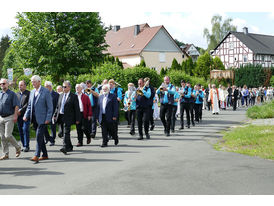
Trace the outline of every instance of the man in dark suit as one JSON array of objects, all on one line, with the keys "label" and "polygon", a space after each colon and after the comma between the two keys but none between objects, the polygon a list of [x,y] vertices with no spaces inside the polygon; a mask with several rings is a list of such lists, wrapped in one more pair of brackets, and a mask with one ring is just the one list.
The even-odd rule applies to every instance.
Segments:
[{"label": "man in dark suit", "polygon": [[235,111],[237,107],[237,100],[239,93],[239,92],[235,85],[233,85],[232,88],[232,98],[233,110]]},{"label": "man in dark suit", "polygon": [[[51,135],[49,135],[48,128],[46,125],[45,136],[45,143],[46,145],[49,140],[50,142],[50,146],[53,146],[55,144],[56,132],[56,124],[53,122],[51,122],[50,125],[51,131]],[[52,98],[53,107],[53,111],[55,111],[58,102],[59,94],[53,90],[52,86],[52,82],[48,81],[45,82],[45,87],[50,91]]]},{"label": "man in dark suit", "polygon": [[[23,118],[24,122],[30,120],[33,124],[34,128],[36,131],[36,142],[37,140],[35,156],[30,160],[38,163],[39,160],[44,160],[48,159],[48,156],[45,143],[44,140],[44,136],[46,125],[50,123],[51,121],[53,110],[52,101],[50,93],[47,89],[41,86],[41,79],[38,75],[34,75],[31,79],[32,84],[34,88],[31,92],[30,94],[28,106],[25,114]],[[43,153],[41,159],[40,157],[39,159],[41,151]]]},{"label": "man in dark suit", "polygon": [[29,99],[30,91],[26,90],[26,85],[25,81],[20,81],[19,84],[19,89],[20,91],[16,93],[20,103],[18,113],[18,119],[17,123],[20,137],[24,149],[22,149],[24,152],[28,152],[29,150],[29,134],[30,122],[29,120],[25,122],[24,120],[23,122],[23,117],[26,111],[28,104]]},{"label": "man in dark suit", "polygon": [[102,88],[102,95],[99,96],[97,113],[98,113],[97,117],[101,125],[103,142],[102,143],[101,147],[107,147],[108,141],[108,135],[110,135],[114,140],[116,146],[119,142],[116,127],[116,123],[118,116],[118,103],[116,94],[111,94],[110,92],[109,85],[104,85]]},{"label": "man in dark suit", "polygon": [[73,151],[73,148],[70,137],[71,125],[76,124],[74,123],[79,124],[80,120],[80,111],[78,99],[77,95],[71,92],[71,85],[69,81],[64,81],[63,86],[63,92],[59,97],[57,106],[54,115],[54,121],[57,121],[58,124],[63,124],[64,126],[64,133],[65,133],[64,137],[63,146],[60,150],[62,152],[67,155],[67,152]]}]

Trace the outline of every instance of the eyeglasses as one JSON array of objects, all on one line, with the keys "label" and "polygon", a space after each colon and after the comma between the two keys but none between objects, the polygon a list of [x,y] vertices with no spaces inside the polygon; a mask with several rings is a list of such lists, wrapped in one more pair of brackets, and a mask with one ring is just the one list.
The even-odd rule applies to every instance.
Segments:
[{"label": "eyeglasses", "polygon": [[5,85],[7,83],[0,83],[0,85]]},{"label": "eyeglasses", "polygon": [[62,86],[63,88],[67,88],[67,86]]}]

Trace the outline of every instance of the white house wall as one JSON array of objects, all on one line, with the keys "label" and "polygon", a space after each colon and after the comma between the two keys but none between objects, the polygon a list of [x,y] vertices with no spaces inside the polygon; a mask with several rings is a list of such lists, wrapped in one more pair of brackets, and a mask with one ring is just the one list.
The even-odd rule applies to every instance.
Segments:
[{"label": "white house wall", "polygon": [[135,55],[133,56],[120,56],[119,59],[121,62],[126,63],[133,67],[139,64],[140,64],[141,60],[141,57],[139,55]]},{"label": "white house wall", "polygon": [[[274,55],[272,55],[254,54],[253,51],[248,48],[248,47],[232,34],[230,34],[218,47],[214,52],[213,51],[212,57],[219,56],[224,65],[226,69],[230,68],[231,67],[238,68],[241,66],[239,65],[244,65],[249,63],[254,64],[260,64],[264,67],[269,67],[274,66]],[[233,48],[229,45],[233,43]]]}]

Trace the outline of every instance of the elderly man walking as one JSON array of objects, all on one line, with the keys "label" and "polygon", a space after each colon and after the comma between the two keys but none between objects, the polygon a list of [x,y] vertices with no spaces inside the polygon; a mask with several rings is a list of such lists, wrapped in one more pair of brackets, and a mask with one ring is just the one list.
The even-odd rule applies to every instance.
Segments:
[{"label": "elderly man walking", "polygon": [[20,147],[15,139],[12,134],[14,126],[14,123],[18,122],[17,121],[17,115],[19,107],[19,101],[15,93],[12,91],[8,89],[8,83],[7,79],[1,79],[0,81],[0,85],[2,90],[0,93],[0,132],[2,144],[3,156],[0,157],[0,160],[4,160],[9,158],[9,143],[10,143],[15,147],[16,151],[16,157],[20,157],[19,156],[21,152],[21,147]]},{"label": "elderly man walking", "polygon": [[[29,102],[26,113],[25,114],[23,118],[24,122],[30,120],[33,124],[33,126],[36,132],[36,147],[35,156],[30,160],[35,162],[36,164],[40,160],[44,160],[48,159],[48,155],[44,139],[46,125],[50,123],[51,121],[53,111],[52,98],[50,93],[49,90],[41,86],[41,79],[38,75],[34,75],[31,79],[32,84],[34,88],[30,93]],[[43,153],[41,158],[39,158],[42,151],[42,153]]]}]

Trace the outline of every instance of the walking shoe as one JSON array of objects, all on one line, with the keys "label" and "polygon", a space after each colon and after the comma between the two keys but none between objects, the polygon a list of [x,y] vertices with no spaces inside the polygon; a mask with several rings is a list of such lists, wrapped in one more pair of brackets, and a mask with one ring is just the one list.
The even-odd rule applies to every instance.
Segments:
[{"label": "walking shoe", "polygon": [[27,152],[31,149],[28,147],[27,147],[22,151]]},{"label": "walking shoe", "polygon": [[143,136],[141,136],[136,140],[143,140]]},{"label": "walking shoe", "polygon": [[51,142],[49,146],[54,146],[56,144],[53,142]]},{"label": "walking shoe", "polygon": [[118,145],[119,141],[118,139],[115,139],[115,145]]},{"label": "walking shoe", "polygon": [[95,134],[93,133],[92,132],[90,136],[92,136],[90,137],[94,139],[95,138]]},{"label": "walking shoe", "polygon": [[34,157],[29,160],[36,162],[34,163],[37,163],[39,162],[39,158],[36,156],[34,156]]},{"label": "walking shoe", "polygon": [[131,135],[135,135],[135,132],[133,131],[130,132]]},{"label": "walking shoe", "polygon": [[83,144],[79,142],[76,146],[77,147],[83,146]]},{"label": "walking shoe", "polygon": [[188,125],[187,127],[189,130],[190,126],[190,125]]},{"label": "walking shoe", "polygon": [[150,131],[153,131],[155,126],[155,124],[152,124],[150,128]]},{"label": "walking shoe", "polygon": [[19,157],[21,153],[21,148],[20,146],[17,150],[16,148],[16,157]]},{"label": "walking shoe", "polygon": [[50,158],[46,157],[41,157],[37,160],[41,161],[39,160],[48,160]]},{"label": "walking shoe", "polygon": [[175,133],[175,130],[173,129],[170,131],[173,133]]},{"label": "walking shoe", "polygon": [[184,126],[182,126],[178,129],[181,130],[185,129],[184,128]]},{"label": "walking shoe", "polygon": [[150,139],[150,135],[148,134],[146,134],[146,139]]},{"label": "walking shoe", "polygon": [[87,144],[90,144],[91,142],[91,138],[87,138]]},{"label": "walking shoe", "polygon": [[0,160],[4,160],[9,159],[9,156],[7,155],[5,155],[1,157],[0,156]]}]

